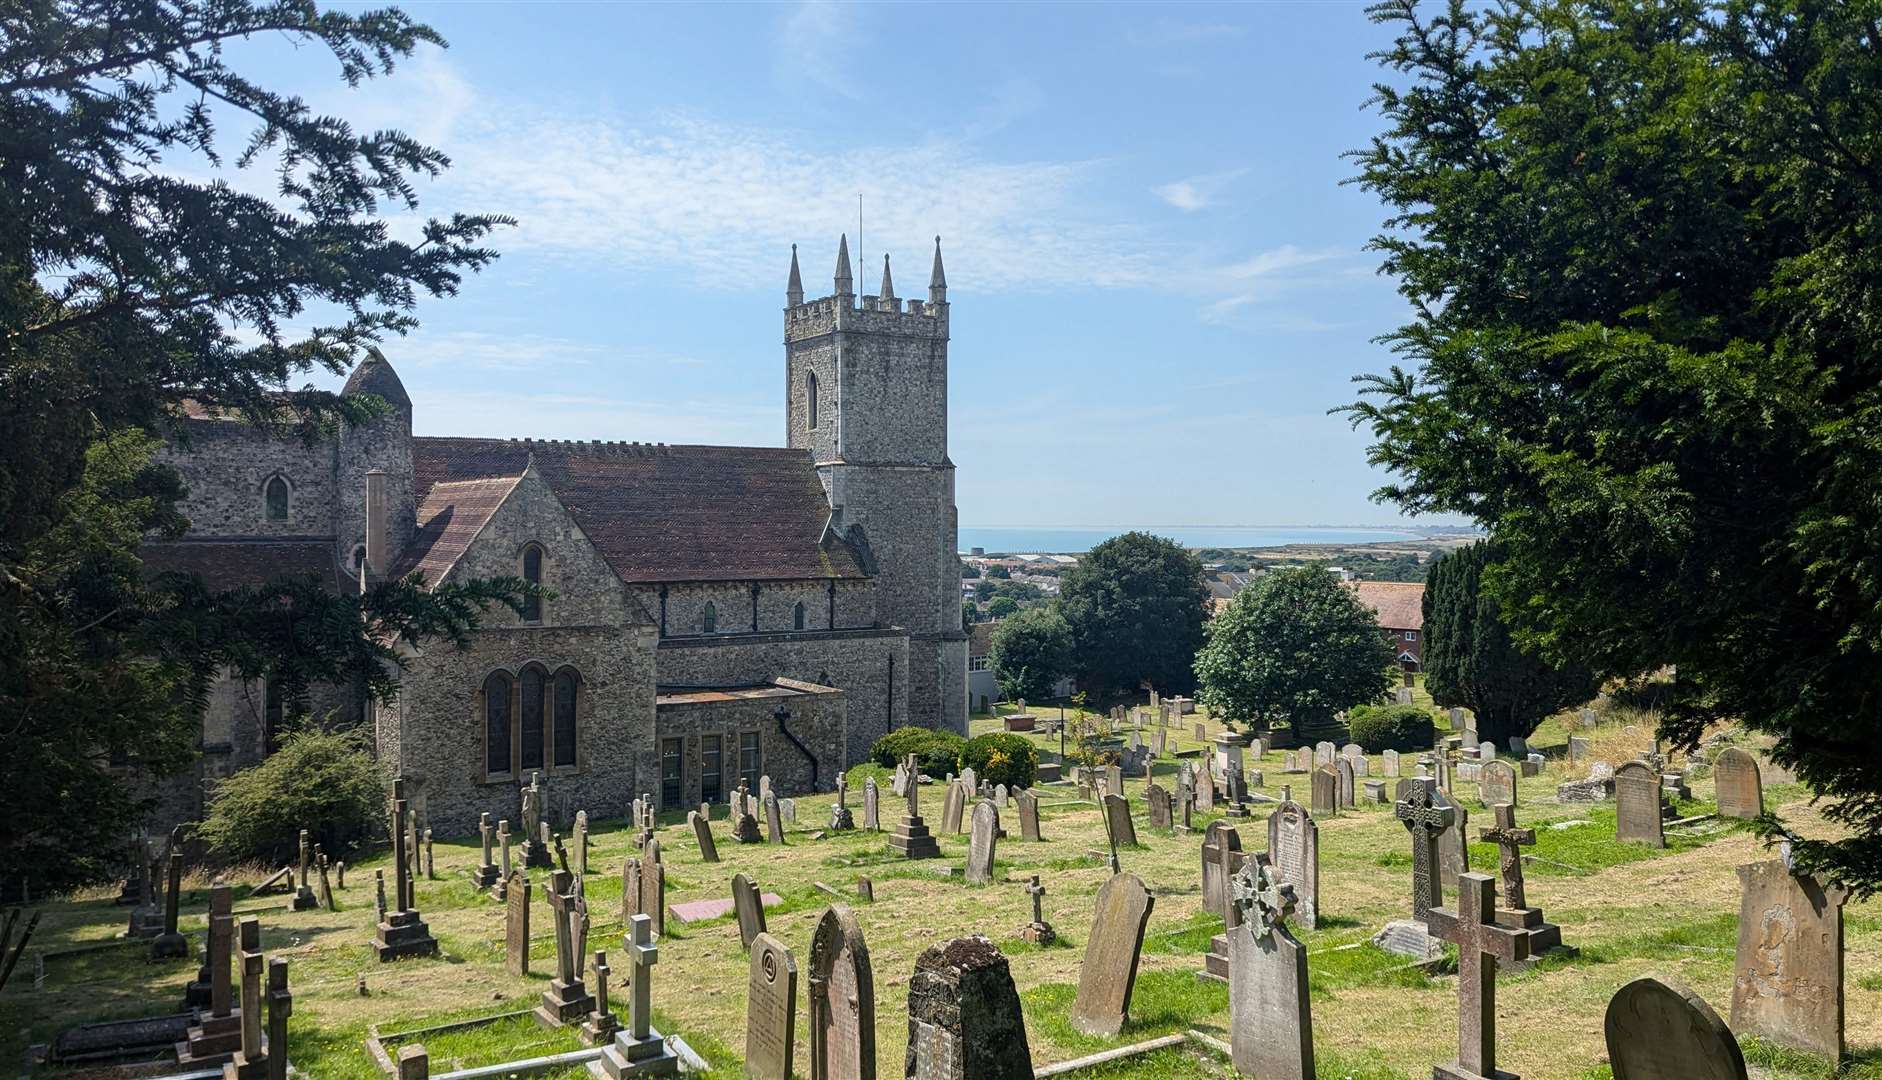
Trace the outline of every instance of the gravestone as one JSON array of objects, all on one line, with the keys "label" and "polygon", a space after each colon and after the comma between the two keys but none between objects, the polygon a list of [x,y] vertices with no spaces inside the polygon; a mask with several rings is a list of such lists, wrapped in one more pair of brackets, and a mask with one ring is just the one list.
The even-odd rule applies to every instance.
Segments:
[{"label": "gravestone", "polygon": [[907,757],[908,781],[906,785],[906,812],[899,822],[889,841],[891,847],[907,859],[935,858],[940,854],[937,842],[918,813],[920,783],[916,758],[912,754]]},{"label": "gravestone", "polygon": [[1138,842],[1128,801],[1118,794],[1108,793],[1103,797],[1103,806],[1107,828],[1112,842],[1121,847],[1137,846]]},{"label": "gravestone", "polygon": [[1126,1019],[1147,923],[1155,900],[1140,879],[1128,873],[1114,874],[1100,889],[1096,899],[1094,919],[1081,969],[1077,993],[1070,1016],[1071,1025],[1082,1034],[1111,1037],[1120,1034]]},{"label": "gravestone", "polygon": [[1231,1055],[1238,1073],[1264,1080],[1312,1080],[1315,1074],[1306,950],[1284,924],[1295,903],[1292,886],[1278,880],[1264,858],[1248,859],[1234,879],[1231,901],[1239,913],[1228,933]]},{"label": "gravestone", "polygon": [[594,975],[594,1006],[580,1030],[581,1038],[590,1046],[604,1045],[610,1042],[620,1029],[619,1019],[612,1010],[609,995],[612,970],[605,951],[595,951],[591,969]]},{"label": "gravestone", "polygon": [[[576,812],[573,830],[576,860],[574,872],[585,877],[589,871],[589,821],[587,812],[582,810]],[[429,830],[427,830],[427,856],[429,860]]]},{"label": "gravestone", "polygon": [[942,830],[943,834],[955,835],[961,832],[967,792],[964,785],[958,779],[948,782],[944,800]]},{"label": "gravestone", "polygon": [[1151,828],[1168,832],[1174,825],[1173,800],[1169,791],[1154,783],[1147,786],[1145,793],[1148,810],[1149,824]]},{"label": "gravestone", "polygon": [[812,938],[808,998],[811,1077],[815,1080],[874,1080],[876,1074],[875,1001],[869,952],[858,920],[847,905],[831,904],[820,917]]},{"label": "gravestone", "polygon": [[768,844],[781,845],[785,843],[781,807],[775,794],[770,794],[763,801],[766,823],[766,837]]},{"label": "gravestone", "polygon": [[1293,921],[1307,930],[1317,929],[1318,907],[1318,843],[1317,826],[1308,810],[1291,799],[1291,789],[1284,787],[1282,801],[1268,818],[1268,853],[1276,880],[1292,888],[1295,904],[1292,913]]},{"label": "gravestone", "polygon": [[1211,813],[1215,811],[1216,791],[1216,783],[1211,766],[1207,763],[1198,771],[1196,787],[1196,806],[1199,813]]},{"label": "gravestone", "polygon": [[731,880],[732,898],[736,912],[742,948],[749,949],[758,935],[766,931],[766,921],[763,902],[758,888],[745,873],[737,873]]},{"label": "gravestone", "polygon": [[1313,761],[1316,766],[1325,765],[1330,765],[1336,755],[1336,747],[1329,741],[1322,741],[1315,744]]},{"label": "gravestone", "polygon": [[1216,819],[1205,830],[1202,847],[1201,878],[1204,910],[1221,918],[1227,919],[1230,879],[1240,863],[1243,849],[1238,829],[1225,819]]},{"label": "gravestone", "polygon": [[292,901],[292,910],[299,911],[315,909],[320,905],[311,884],[313,868],[311,838],[308,829],[300,829],[298,839],[299,864],[298,885]]},{"label": "gravestone", "polygon": [[1342,809],[1350,809],[1356,807],[1356,791],[1355,772],[1350,758],[1342,757],[1335,764],[1338,807]]},{"label": "gravestone", "polygon": [[905,797],[909,774],[907,766],[903,762],[898,762],[892,778],[891,787],[892,793],[898,797]]},{"label": "gravestone", "polygon": [[1644,976],[1625,985],[1612,998],[1605,1014],[1604,1031],[1613,1080],[1747,1080],[1747,1067],[1735,1035],[1701,997],[1686,986]]},{"label": "gravestone", "polygon": [[1398,778],[1401,774],[1399,756],[1399,751],[1388,749],[1382,753],[1382,768],[1381,775],[1387,778]]},{"label": "gravestone", "polygon": [[1742,891],[1730,1022],[1740,1035],[1756,1035],[1768,1041],[1839,1061],[1844,1054],[1844,975],[1845,961],[1843,911],[1850,890],[1809,876],[1792,874],[1781,859],[1749,863],[1738,868]]},{"label": "gravestone", "polygon": [[240,994],[240,1045],[224,1068],[225,1080],[257,1080],[269,1074],[269,1060],[262,1013],[264,990],[264,957],[260,946],[260,919],[249,917],[241,920],[239,928]]},{"label": "gravestone", "polygon": [[1442,885],[1439,864],[1438,840],[1441,832],[1455,827],[1456,809],[1444,803],[1429,779],[1411,778],[1401,781],[1401,796],[1394,813],[1410,833],[1412,844],[1412,917],[1407,920],[1392,920],[1373,941],[1389,951],[1428,961],[1442,955],[1441,943],[1430,934],[1427,924],[1431,911],[1442,905]]},{"label": "gravestone", "polygon": [[395,872],[395,905],[378,924],[375,947],[379,961],[385,962],[407,956],[437,954],[438,946],[413,904],[413,885],[410,874],[409,855],[407,851],[409,806],[404,794],[404,778],[394,778],[390,835],[393,843],[392,859]]},{"label": "gravestone", "polygon": [[1568,739],[1567,748],[1567,755],[1570,763],[1579,763],[1590,757],[1592,753],[1591,741],[1584,737],[1571,735]]},{"label": "gravestone", "polygon": [[1616,840],[1623,842],[1639,842],[1655,848],[1664,848],[1662,785],[1659,775],[1645,763],[1635,761],[1624,764],[1615,770],[1614,783],[1617,807]]},{"label": "gravestone", "polygon": [[657,946],[653,941],[651,920],[643,915],[632,918],[624,942],[629,964],[629,1023],[617,1033],[601,1058],[591,1064],[590,1071],[610,1080],[657,1075],[676,1075],[679,1071],[679,1058],[667,1045],[664,1037],[651,1026],[651,971],[658,958]]},{"label": "gravestone", "polygon": [[589,922],[587,904],[581,893],[579,881],[568,870],[556,869],[550,873],[547,890],[555,936],[557,974],[543,994],[534,1014],[539,1024],[552,1029],[584,1018],[593,1008],[594,1000],[587,990],[583,977]]},{"label": "gravestone", "polygon": [[1761,776],[1756,757],[1738,747],[1729,747],[1719,753],[1713,765],[1719,816],[1743,819],[1752,819],[1762,815],[1764,808]]},{"label": "gravestone", "polygon": [[1038,798],[1029,788],[1018,792],[1014,797],[1017,804],[1022,836],[1023,841],[1038,842],[1042,840],[1039,823]]},{"label": "gravestone", "polygon": [[1480,801],[1486,808],[1504,804],[1517,805],[1517,787],[1515,770],[1508,762],[1492,761],[1482,767],[1478,780]]},{"label": "gravestone", "polygon": [[780,814],[784,822],[791,824],[797,823],[795,800],[791,798],[778,798],[778,803]]},{"label": "gravestone", "polygon": [[163,930],[151,941],[150,956],[154,959],[186,959],[190,952],[188,940],[178,930],[179,908],[184,857],[181,847],[181,826],[172,831],[167,863],[163,917]]},{"label": "gravestone", "polygon": [[541,780],[541,772],[532,772],[529,785],[522,790],[521,803],[523,826],[524,866],[547,869],[553,866],[549,845],[544,840],[545,823],[543,817],[545,811],[544,792]]},{"label": "gravestone", "polygon": [[708,863],[716,863],[720,860],[716,850],[716,843],[706,817],[696,810],[688,813],[689,824],[692,828],[702,861]]},{"label": "gravestone", "polygon": [[1367,804],[1382,805],[1389,801],[1386,791],[1386,782],[1382,779],[1367,779],[1362,782],[1361,800]]},{"label": "gravestone", "polygon": [[1547,953],[1559,951],[1572,956],[1578,951],[1562,945],[1559,926],[1545,921],[1540,908],[1527,903],[1520,848],[1535,844],[1535,830],[1516,826],[1514,806],[1504,803],[1494,807],[1495,825],[1480,831],[1480,840],[1499,846],[1499,871],[1503,886],[1502,902],[1497,910],[1496,919],[1499,924],[1523,932],[1529,939],[1527,954],[1532,961]]},{"label": "gravestone", "polygon": [[512,869],[511,847],[509,822],[505,819],[498,822],[497,832],[501,856],[499,872],[495,885],[499,892],[503,889]]},{"label": "gravestone", "polygon": [[[650,839],[643,849],[639,861],[638,913],[647,915],[652,921],[655,934],[664,937],[666,908],[665,895],[666,884],[661,848],[658,839]],[[627,921],[631,921],[631,916],[623,916]]]},{"label": "gravestone", "polygon": [[1493,742],[1485,740],[1478,743],[1478,761],[1484,763],[1496,760],[1497,756],[1497,751]]},{"label": "gravestone", "polygon": [[533,885],[520,868],[512,871],[511,879],[506,883],[504,904],[506,916],[505,952],[506,970],[520,976],[529,974],[530,915]]},{"label": "gravestone", "polygon": [[1470,870],[1468,843],[1469,810],[1440,790],[1433,795],[1438,804],[1451,808],[1453,812],[1452,824],[1441,831],[1438,837],[1438,864],[1440,880],[1445,889],[1454,889],[1460,875]]},{"label": "gravestone", "polygon": [[1285,750],[1283,754],[1283,772],[1289,774],[1297,774],[1306,772],[1307,768],[1303,760],[1303,752],[1299,750]]},{"label": "gravestone", "polygon": [[1434,1067],[1434,1080],[1493,1080],[1514,1075],[1496,1069],[1496,976],[1498,961],[1514,963],[1526,960],[1528,939],[1523,933],[1494,923],[1496,894],[1494,881],[1486,875],[1466,874],[1460,877],[1458,907],[1454,910],[1433,907],[1427,917],[1432,936],[1458,946],[1458,1058],[1452,1062]]},{"label": "gravestone", "polygon": [[496,884],[498,877],[498,870],[493,860],[493,828],[489,813],[480,813],[479,830],[481,853],[481,862],[472,872],[473,883],[476,888],[487,889]]},{"label": "gravestone", "polygon": [[874,831],[879,831],[881,827],[880,823],[879,808],[880,801],[879,788],[873,776],[866,778],[864,789],[864,809],[863,828]]},{"label": "gravestone", "polygon": [[186,1070],[213,1067],[227,1061],[241,1045],[241,1020],[234,1005],[230,968],[236,930],[232,889],[218,878],[210,890],[208,927],[203,969],[199,972],[204,1008],[197,1011],[195,1024],[187,1029],[185,1040],[176,1045],[178,1063]]},{"label": "gravestone", "polygon": [[1311,782],[1311,808],[1314,815],[1333,816],[1337,814],[1339,802],[1339,774],[1330,766],[1323,765],[1315,768]]},{"label": "gravestone", "polygon": [[756,1080],[791,1080],[793,1062],[798,973],[795,958],[782,942],[767,933],[761,933],[752,942],[747,994],[747,1016],[745,1050],[745,1073]]},{"label": "gravestone", "polygon": [[740,844],[753,844],[763,842],[763,837],[745,781],[741,779],[739,788],[733,793],[733,805],[734,837]]},{"label": "gravestone", "polygon": [[772,780],[768,774],[760,775],[757,797],[761,803],[769,800],[774,794]]},{"label": "gravestone", "polygon": [[1000,830],[998,809],[993,802],[981,801],[974,807],[964,879],[969,884],[986,884],[991,882],[996,842]]},{"label": "gravestone", "polygon": [[1056,940],[1056,933],[1044,917],[1043,906],[1043,898],[1045,891],[1038,875],[1032,875],[1026,888],[1032,904],[1032,920],[1019,931],[1019,936],[1024,940],[1040,945],[1049,945]]},{"label": "gravestone", "polygon": [[904,1074],[912,1080],[1032,1080],[1033,1070],[1020,1001],[1006,960],[994,944],[982,935],[937,943],[921,953],[909,984],[909,1022]]},{"label": "gravestone", "polygon": [[1116,764],[1111,764],[1106,767],[1105,788],[1106,793],[1121,795],[1123,790],[1123,772],[1120,766]]}]

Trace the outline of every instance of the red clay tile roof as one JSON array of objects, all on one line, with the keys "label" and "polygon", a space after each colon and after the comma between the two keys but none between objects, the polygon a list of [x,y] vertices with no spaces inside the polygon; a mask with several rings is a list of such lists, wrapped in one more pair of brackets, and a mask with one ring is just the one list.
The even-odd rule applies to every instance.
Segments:
[{"label": "red clay tile roof", "polygon": [[425,505],[434,486],[458,481],[517,476],[531,460],[576,522],[624,582],[655,582],[861,578],[868,576],[856,551],[840,539],[823,537],[830,507],[808,451],[791,449],[424,437],[414,439],[414,496]]},{"label": "red clay tile roof", "polygon": [[520,475],[439,483],[433,485],[416,510],[417,529],[402,555],[392,576],[401,579],[415,571],[422,572],[427,584],[436,584],[445,576],[514,488]]},{"label": "red clay tile roof", "polygon": [[189,539],[178,541],[156,541],[145,543],[139,551],[146,573],[153,576],[164,572],[197,573],[211,589],[253,587],[277,578],[311,574],[332,590],[338,591],[346,584],[335,562],[332,543],[321,541],[242,539],[238,540]]},{"label": "red clay tile roof", "polygon": [[978,657],[990,655],[991,638],[997,623],[993,622],[979,622],[971,625],[969,629],[969,645],[968,656],[973,657]]},{"label": "red clay tile roof", "polygon": [[1419,583],[1356,581],[1349,584],[1361,602],[1373,609],[1381,628],[1389,630],[1420,630],[1423,624],[1422,603],[1425,586]]}]

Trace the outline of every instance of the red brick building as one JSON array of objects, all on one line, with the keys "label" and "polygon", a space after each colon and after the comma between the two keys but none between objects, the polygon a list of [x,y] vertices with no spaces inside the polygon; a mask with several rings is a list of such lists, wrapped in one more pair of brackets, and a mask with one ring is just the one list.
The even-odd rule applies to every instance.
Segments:
[{"label": "red brick building", "polygon": [[1422,666],[1423,632],[1422,603],[1425,587],[1422,583],[1355,581],[1349,583],[1360,601],[1373,610],[1400,666],[1406,671],[1419,671]]}]

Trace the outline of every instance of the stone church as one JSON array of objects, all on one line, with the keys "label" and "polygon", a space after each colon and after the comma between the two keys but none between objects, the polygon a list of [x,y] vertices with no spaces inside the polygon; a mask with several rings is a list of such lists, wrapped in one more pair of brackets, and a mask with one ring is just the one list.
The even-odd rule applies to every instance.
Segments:
[{"label": "stone church", "polygon": [[[343,393],[377,395],[392,406],[380,419],[314,446],[271,439],[238,420],[192,412],[186,442],[164,452],[188,484],[189,535],[144,547],[149,569],[196,571],[213,587],[256,585],[282,574],[311,574],[335,589],[357,589],[363,579],[420,573],[429,584],[513,574],[554,591],[520,615],[493,608],[466,648],[434,641],[408,653],[396,701],[371,703],[335,686],[316,695],[315,711],[365,720],[386,769],[404,774],[421,819],[442,834],[470,832],[482,812],[515,819],[520,788],[540,772],[553,811],[615,816],[640,792],[673,809],[716,800],[768,773],[781,793],[824,790],[884,732],[910,724],[966,731],[966,642],[960,619],[953,466],[947,454],[947,289],[938,238],[926,300],[897,298],[886,255],[878,293],[856,297],[846,238],[839,242],[833,294],[806,301],[794,247],[784,309],[786,446],[779,448],[413,436],[414,405],[390,363],[375,356],[354,370]],[[199,817],[214,780],[266,756],[284,724],[282,699],[267,686],[224,679],[204,716],[200,772],[179,782],[164,801],[170,821]]]}]

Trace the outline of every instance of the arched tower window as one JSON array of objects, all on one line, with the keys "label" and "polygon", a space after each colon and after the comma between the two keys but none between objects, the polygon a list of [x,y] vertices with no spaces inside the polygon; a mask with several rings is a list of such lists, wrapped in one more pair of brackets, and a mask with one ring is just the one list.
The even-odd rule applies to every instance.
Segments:
[{"label": "arched tower window", "polygon": [[717,618],[716,605],[709,601],[705,606],[702,616],[702,628],[704,633],[715,633],[717,629]]},{"label": "arched tower window", "polygon": [[542,769],[544,762],[545,736],[545,706],[544,697],[547,681],[543,669],[532,665],[523,669],[520,678],[520,768],[526,772]]},{"label": "arched tower window", "polygon": [[794,629],[803,631],[806,627],[806,614],[805,605],[800,601],[794,605],[793,613]]},{"label": "arched tower window", "polygon": [[511,748],[511,700],[512,684],[509,676],[501,672],[494,672],[485,679],[483,691],[483,702],[486,754],[486,774],[507,774],[512,771]]},{"label": "arched tower window", "polygon": [[[540,546],[531,544],[524,548],[522,559],[522,575],[525,581],[531,585],[539,587],[542,583],[543,552]],[[541,622],[542,613],[541,596],[531,595],[524,600],[522,618],[529,622]]]},{"label": "arched tower window", "polygon": [[554,676],[553,741],[553,764],[558,767],[574,767],[577,763],[577,698],[580,678],[571,669],[563,669]]},{"label": "arched tower window", "polygon": [[274,476],[267,481],[264,489],[265,515],[269,522],[284,522],[289,519],[290,505],[290,489],[285,479],[279,476]]},{"label": "arched tower window", "polygon": [[816,429],[818,425],[818,381],[815,373],[807,373],[805,386],[806,396],[806,405],[807,425],[808,429]]}]

